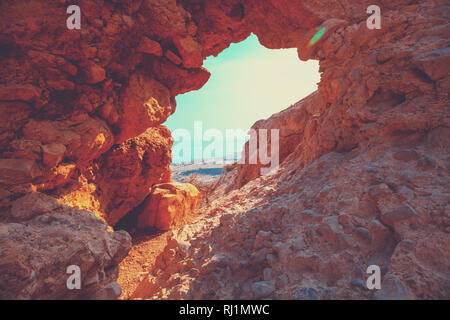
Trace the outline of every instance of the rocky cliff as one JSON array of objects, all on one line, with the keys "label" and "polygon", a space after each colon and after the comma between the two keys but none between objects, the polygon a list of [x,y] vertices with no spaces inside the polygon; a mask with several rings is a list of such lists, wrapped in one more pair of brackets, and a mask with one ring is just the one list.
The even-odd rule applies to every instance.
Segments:
[{"label": "rocky cliff", "polygon": [[[57,199],[64,208],[57,217],[66,220],[54,230],[75,238],[82,237],[77,229],[92,224],[83,218],[87,209],[112,226],[146,199],[155,184],[170,182],[171,135],[162,124],[176,109],[174,96],[203,87],[210,75],[201,65],[206,56],[215,55],[254,32],[266,48],[298,48],[300,60],[319,59],[322,76],[317,92],[267,120],[256,122],[255,128],[280,129],[280,168],[275,175],[259,177],[260,165],[242,165],[229,174],[204,218],[174,234],[151,275],[136,296],[171,298],[259,298],[263,297],[316,298],[376,297],[361,285],[368,263],[382,266],[384,291],[378,291],[377,298],[449,298],[449,230],[449,81],[448,4],[444,1],[378,1],[382,11],[382,29],[369,30],[366,25],[368,1],[349,1],[263,0],[134,0],[74,1],[82,10],[81,30],[66,28],[68,2],[56,0],[2,1],[0,5],[0,195],[2,239],[0,269],[9,270],[40,250],[36,240],[20,251],[18,243],[44,235],[52,224],[42,210],[15,221],[14,202],[26,202],[37,191]],[[0,296],[27,298],[40,296],[31,289],[51,282],[55,290],[47,297],[65,297],[65,282],[51,280],[56,271],[26,266],[22,273],[3,277]],[[92,263],[86,270],[91,274],[114,269],[123,253],[110,258],[77,252]],[[97,221],[90,231],[83,232],[83,243],[95,242],[104,225]],[[95,288],[83,294],[96,298],[114,278],[106,277],[107,281],[93,281]],[[56,259],[58,252],[42,248],[50,255],[40,258],[47,263]],[[101,235],[108,242],[126,235],[109,232]],[[309,43],[318,31],[324,33],[313,46]],[[58,257],[61,264],[69,264],[69,254]],[[130,246],[123,238],[119,252]],[[15,240],[8,233],[16,227]],[[73,219],[74,212],[84,212]]]}]

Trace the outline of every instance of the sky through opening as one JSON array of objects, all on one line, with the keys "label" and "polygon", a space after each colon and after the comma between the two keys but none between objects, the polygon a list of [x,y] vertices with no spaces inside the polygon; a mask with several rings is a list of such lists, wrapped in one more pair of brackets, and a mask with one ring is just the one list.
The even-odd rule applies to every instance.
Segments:
[{"label": "sky through opening", "polygon": [[[215,129],[222,132],[225,141],[225,133],[227,129],[239,129],[248,131],[255,122],[261,119],[265,119],[297,102],[316,90],[320,79],[318,61],[312,61],[303,62],[299,60],[296,49],[269,50],[260,44],[256,36],[252,34],[245,40],[237,44],[233,44],[216,57],[210,57],[206,59],[203,66],[211,72],[211,77],[204,87],[197,91],[193,91],[176,97],[177,103],[177,110],[164,124],[173,132],[177,129],[185,129],[191,134],[191,155],[173,152],[173,163],[188,162],[198,158],[209,142],[205,141],[201,142],[203,137],[194,134],[194,122],[201,121],[203,134],[207,129]],[[214,157],[229,156],[225,150],[234,149],[233,153],[240,153],[243,147],[242,143],[224,141],[224,154],[218,154]],[[234,148],[226,146],[228,142],[234,144]],[[181,141],[176,139],[174,146]]]}]

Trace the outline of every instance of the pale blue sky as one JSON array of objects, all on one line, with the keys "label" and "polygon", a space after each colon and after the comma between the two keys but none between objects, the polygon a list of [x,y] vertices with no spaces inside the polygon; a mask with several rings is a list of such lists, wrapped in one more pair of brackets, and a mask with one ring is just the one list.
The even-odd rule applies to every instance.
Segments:
[{"label": "pale blue sky", "polygon": [[[316,90],[320,79],[317,61],[302,62],[298,58],[296,49],[270,50],[262,46],[255,35],[251,35],[245,41],[232,45],[216,57],[210,57],[205,60],[204,67],[211,72],[211,77],[202,89],[177,96],[177,111],[164,123],[172,132],[179,128],[189,131],[194,142],[194,121],[202,121],[203,132],[211,128],[217,129],[225,135],[225,129],[242,129],[246,131],[258,120],[268,118],[273,114],[286,108]],[[180,154],[173,153],[173,162],[188,161]],[[197,136],[196,157],[198,159],[201,138]],[[238,145],[235,152],[241,152],[242,145]],[[193,145],[190,158],[194,157]],[[208,144],[204,142],[203,149]]]}]

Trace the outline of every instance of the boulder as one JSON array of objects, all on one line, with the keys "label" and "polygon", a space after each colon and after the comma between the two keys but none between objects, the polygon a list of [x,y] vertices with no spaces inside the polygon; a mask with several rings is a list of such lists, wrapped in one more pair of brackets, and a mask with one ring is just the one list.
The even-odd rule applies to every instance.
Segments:
[{"label": "boulder", "polygon": [[51,213],[56,209],[63,206],[57,202],[57,200],[44,194],[35,192],[28,194],[21,198],[13,202],[10,212],[10,216],[14,222],[20,222],[29,220],[39,215],[47,213]]},{"label": "boulder", "polygon": [[[117,284],[112,284],[118,275],[118,264],[126,255],[131,247],[131,237],[124,231],[110,232],[106,223],[95,217],[92,213],[57,204],[53,198],[42,194],[31,194],[13,201],[13,214],[18,222],[0,223],[0,299],[74,299],[102,297],[112,299],[121,294]],[[68,272],[70,266],[79,267],[81,289],[69,289],[67,284],[72,272]]]},{"label": "boulder", "polygon": [[163,51],[160,44],[159,43],[144,36],[145,37],[142,37],[141,41],[137,49],[138,52],[150,54],[161,57],[163,55]]},{"label": "boulder", "polygon": [[415,210],[410,206],[406,204],[398,207],[394,209],[387,212],[381,216],[382,221],[389,226],[394,227],[397,223],[408,222],[412,221],[413,220],[418,216]]},{"label": "boulder", "polygon": [[139,72],[134,74],[130,78],[129,85],[121,92],[121,111],[118,122],[119,132],[116,136],[116,143],[121,143],[129,139],[137,136],[143,133],[150,127],[156,127],[165,121],[168,116],[172,114],[174,110],[171,104],[169,91],[164,85],[152,78]]},{"label": "boulder", "polygon": [[135,208],[146,199],[150,192],[153,185],[170,182],[170,169],[172,138],[169,130],[165,126],[160,126],[155,128],[150,128],[137,137],[127,140],[106,153],[99,160],[99,170],[94,172],[96,184],[100,189],[98,192],[104,208],[105,215],[105,219],[110,225],[114,225],[129,212]]},{"label": "boulder", "polygon": [[34,160],[26,159],[0,159],[0,183],[9,185],[20,184],[30,182],[35,178],[42,175],[41,171]]},{"label": "boulder", "polygon": [[43,156],[43,163],[50,168],[55,167],[61,162],[64,156],[66,149],[66,148],[63,144],[59,143],[51,143],[53,144],[44,145],[42,146]]},{"label": "boulder", "polygon": [[255,299],[258,299],[266,297],[272,294],[275,290],[275,285],[273,282],[269,281],[260,281],[252,284],[252,289]]},{"label": "boulder", "polygon": [[34,102],[40,97],[41,93],[41,89],[37,87],[30,85],[2,85],[0,88],[0,101],[19,101]]},{"label": "boulder", "polygon": [[92,62],[89,62],[85,68],[83,70],[84,76],[84,80],[89,84],[95,84],[105,80],[106,75],[106,71],[100,66]]},{"label": "boulder", "polygon": [[379,300],[409,300],[413,298],[409,291],[407,286],[396,276],[391,274],[386,274],[383,281],[381,285],[381,289],[375,293],[375,297]]},{"label": "boulder", "polygon": [[195,209],[201,201],[201,194],[193,184],[172,182],[156,185],[154,186],[151,193],[144,203],[138,218],[138,228],[155,227],[161,230],[168,230],[181,225],[185,222],[188,215],[192,214]]}]

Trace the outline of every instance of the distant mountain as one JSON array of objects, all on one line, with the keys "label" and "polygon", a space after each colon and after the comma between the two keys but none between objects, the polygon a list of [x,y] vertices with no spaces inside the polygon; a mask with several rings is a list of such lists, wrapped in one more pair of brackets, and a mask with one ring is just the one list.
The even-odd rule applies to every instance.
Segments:
[{"label": "distant mountain", "polygon": [[241,155],[240,151],[226,156],[222,158],[222,157],[206,159],[193,160],[189,162],[184,162],[172,163],[171,167],[172,166],[174,167],[179,166],[183,166],[195,164],[200,164],[198,165],[205,164],[215,164],[219,165],[221,164],[225,165],[228,164],[232,164],[236,162],[240,159]]}]

